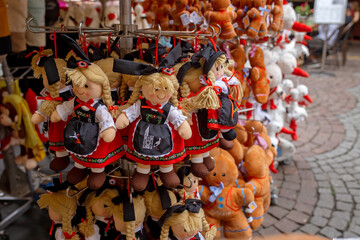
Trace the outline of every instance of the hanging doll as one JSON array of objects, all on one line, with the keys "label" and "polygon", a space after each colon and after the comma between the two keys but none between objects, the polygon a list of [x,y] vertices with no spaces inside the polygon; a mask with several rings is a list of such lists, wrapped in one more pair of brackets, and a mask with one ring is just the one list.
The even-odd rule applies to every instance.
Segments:
[{"label": "hanging doll", "polygon": [[114,122],[112,117],[107,108],[113,105],[110,92],[110,85],[107,77],[100,67],[93,63],[90,63],[87,57],[75,42],[73,48],[77,49],[77,53],[83,60],[76,60],[73,56],[68,60],[66,73],[68,78],[72,83],[75,98],[58,105],[56,109],[51,116],[51,122],[57,122],[61,120],[66,120],[74,111],[75,115],[67,124],[64,131],[64,141],[65,147],[71,154],[75,162],[75,166],[69,172],[66,179],[72,184],[76,184],[85,178],[88,174],[88,168],[90,168],[91,172],[87,181],[90,189],[97,189],[101,187],[105,181],[107,175],[104,171],[104,167],[117,160],[124,154],[123,149],[121,136],[117,134]]},{"label": "hanging doll", "polygon": [[[185,156],[184,139],[189,139],[191,136],[191,130],[186,118],[181,111],[176,108],[178,104],[177,96],[179,84],[175,76],[173,68],[166,68],[172,66],[181,53],[180,45],[177,45],[160,64],[158,69],[149,65],[117,59],[113,70],[127,74],[142,75],[135,85],[134,90],[125,108],[116,121],[117,128],[122,129],[126,127],[131,123],[128,146],[126,155],[129,159],[138,163],[136,171],[131,180],[131,184],[135,190],[140,191],[145,190],[152,165],[160,165],[160,179],[166,187],[176,187],[180,182],[173,168],[173,164],[182,160]],[[143,97],[139,98],[140,90],[142,90]]]},{"label": "hanging doll", "polygon": [[0,111],[0,124],[10,129],[10,137],[6,138],[1,142],[1,146],[4,150],[13,145],[20,145],[20,155],[14,159],[17,164],[23,164],[27,170],[34,169],[38,164],[38,162],[43,160],[46,156],[43,145],[37,133],[33,124],[31,123],[30,118],[31,113],[26,100],[17,94],[10,94],[6,91],[1,91],[1,99],[2,99]]},{"label": "hanging doll", "polygon": [[215,81],[207,83],[201,77],[203,73],[202,68],[204,64],[204,60],[202,57],[203,50],[196,55],[193,55],[192,60],[187,62],[180,67],[177,74],[177,78],[181,84],[180,88],[180,92],[182,99],[179,104],[191,115],[192,126],[191,124],[192,134],[191,138],[185,141],[186,152],[191,155],[191,173],[200,178],[206,177],[209,172],[214,168],[214,160],[210,157],[209,152],[213,148],[218,146],[219,142],[219,135],[217,130],[212,130],[207,127],[208,111],[210,109],[218,109],[220,106],[216,90],[213,86],[215,85]]},{"label": "hanging doll", "polygon": [[214,224],[210,225],[207,221],[205,216],[204,211],[201,207],[201,200],[192,199],[188,199],[183,203],[174,205],[167,210],[160,219],[159,222],[162,227],[161,233],[160,240],[185,240],[189,239],[200,240],[211,240],[215,237],[217,230]]},{"label": "hanging doll", "polygon": [[187,198],[196,199],[200,199],[199,193],[198,192],[199,178],[195,176],[191,173],[190,168],[186,166],[184,166],[179,169],[178,169],[177,173],[179,177],[182,187],[176,190],[181,199],[182,198],[189,199]]},{"label": "hanging doll", "polygon": [[[232,96],[230,88],[231,85],[238,85],[240,84],[238,80],[228,68],[229,66],[229,61],[226,57],[224,52],[218,50],[208,45],[207,50],[208,52],[204,54],[206,61],[203,68],[204,77],[209,79],[213,82],[215,82],[215,86],[221,88],[221,93],[219,94],[220,104],[220,108],[216,110],[209,110],[208,128],[217,130],[220,129],[222,134],[223,139],[220,137],[220,146],[225,149],[229,149],[233,146],[231,141],[236,138],[236,132],[234,129],[238,120],[238,110],[236,100]],[[243,96],[241,87],[237,89],[241,92],[237,93],[240,100]]]},{"label": "hanging doll", "polygon": [[77,203],[76,198],[68,198],[65,191],[60,191],[56,192],[42,194],[37,202],[41,210],[42,209],[48,207],[49,216],[53,223],[52,229],[50,231],[50,239],[57,240],[80,240],[78,233],[73,220],[76,213],[77,207]]},{"label": "hanging doll", "polygon": [[146,209],[145,204],[144,197],[140,195],[134,196],[133,194],[132,203],[130,203],[130,199],[128,196],[128,191],[124,190],[119,192],[119,196],[112,199],[112,203],[109,207],[109,211],[112,213],[114,221],[115,227],[120,234],[115,238],[118,240],[132,240],[134,239],[139,240],[143,240],[147,239],[147,238],[143,224],[146,214]]},{"label": "hanging doll", "polygon": [[52,50],[45,50],[35,55],[32,59],[32,68],[34,72],[34,76],[38,78],[42,77],[44,86],[49,94],[44,99],[39,108],[33,115],[31,119],[33,124],[39,124],[44,121],[48,121],[49,149],[55,152],[55,157],[50,164],[50,169],[51,169],[57,172],[64,170],[70,163],[69,155],[64,146],[64,138],[62,129],[64,129],[67,123],[67,119],[64,121],[60,121],[56,123],[51,123],[49,119],[51,115],[55,110],[57,105],[61,104],[63,101],[67,101],[73,97],[71,86],[65,85],[65,75],[62,68],[66,67],[66,62],[62,59],[58,58],[54,58]]}]

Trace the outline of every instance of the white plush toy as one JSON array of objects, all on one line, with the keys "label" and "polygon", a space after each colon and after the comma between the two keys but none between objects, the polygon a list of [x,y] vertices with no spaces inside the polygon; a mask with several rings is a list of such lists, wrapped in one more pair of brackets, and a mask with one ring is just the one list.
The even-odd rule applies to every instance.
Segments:
[{"label": "white plush toy", "polygon": [[138,3],[137,4],[134,9],[135,13],[135,23],[138,27],[138,29],[145,29],[150,28],[150,27],[146,19],[146,13],[144,13],[144,9],[141,3],[145,1],[146,0],[135,0],[134,2]]},{"label": "white plush toy", "polygon": [[304,24],[300,23],[296,21],[296,13],[291,3],[288,3],[287,0],[284,0],[283,9],[284,14],[283,21],[284,22],[283,27],[284,30],[292,30],[300,32],[311,32],[312,30],[312,28]]},{"label": "white plush toy", "polygon": [[79,26],[80,22],[83,21],[84,23],[85,19],[85,14],[84,7],[74,2],[71,2],[64,18],[64,25],[69,26]]},{"label": "white plush toy", "polygon": [[119,18],[120,12],[118,3],[116,4],[114,3],[117,3],[113,1],[109,1],[108,3],[107,1],[106,7],[104,13],[104,18],[105,26],[107,27],[111,27],[115,24],[119,24],[120,22],[120,16]]},{"label": "white plush toy", "polygon": [[297,67],[297,63],[296,59],[294,55],[288,52],[285,52],[285,53],[281,55],[278,62],[277,63],[281,69],[282,73],[286,75],[286,74],[290,74],[303,77],[309,77],[309,74],[305,71]]}]

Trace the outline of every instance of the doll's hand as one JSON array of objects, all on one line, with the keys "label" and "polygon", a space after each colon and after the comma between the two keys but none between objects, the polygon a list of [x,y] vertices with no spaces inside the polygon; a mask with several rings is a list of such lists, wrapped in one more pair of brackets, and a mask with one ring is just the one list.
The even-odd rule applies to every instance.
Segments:
[{"label": "doll's hand", "polygon": [[129,125],[130,123],[128,118],[125,113],[121,113],[117,119],[116,122],[116,127],[119,129],[123,129]]},{"label": "doll's hand", "polygon": [[42,123],[45,119],[43,116],[37,113],[34,113],[31,118],[31,122],[34,124],[38,124]]},{"label": "doll's hand", "polygon": [[54,111],[51,116],[50,120],[52,121],[50,122],[58,122],[62,120],[60,116],[57,111]]},{"label": "doll's hand", "polygon": [[188,122],[186,121],[184,121],[179,127],[177,130],[179,134],[182,138],[186,140],[190,138],[191,138],[192,134],[191,128]]},{"label": "doll's hand", "polygon": [[116,134],[116,130],[113,128],[111,127],[105,130],[101,133],[100,132],[100,137],[106,142],[112,142],[114,139]]}]

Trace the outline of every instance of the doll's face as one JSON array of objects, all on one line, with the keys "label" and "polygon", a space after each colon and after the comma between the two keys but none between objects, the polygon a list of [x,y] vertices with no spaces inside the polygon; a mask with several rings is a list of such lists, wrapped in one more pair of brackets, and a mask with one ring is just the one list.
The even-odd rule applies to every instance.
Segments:
[{"label": "doll's face", "polygon": [[184,177],[183,184],[186,191],[186,192],[190,193],[194,193],[196,189],[198,186],[198,178],[196,177],[191,173],[189,175]]},{"label": "doll's face", "polygon": [[171,228],[175,237],[180,240],[184,240],[192,237],[196,235],[199,231],[200,230],[195,230],[188,232],[187,232],[182,224],[178,224],[171,226]]},{"label": "doll's face", "polygon": [[106,217],[110,217],[113,215],[106,210],[107,206],[108,207],[106,199],[100,198],[96,200],[95,203],[92,204],[91,209],[95,216]]},{"label": "doll's face", "polygon": [[124,223],[123,218],[118,217],[120,216],[114,215],[113,215],[115,227],[118,230],[116,231],[122,232],[126,232],[125,225],[125,221]]},{"label": "doll's face", "polygon": [[91,81],[87,81],[85,85],[83,87],[75,86],[77,85],[73,84],[73,89],[74,93],[79,99],[83,101],[87,101],[91,99],[96,99],[101,97],[102,93],[102,85]]},{"label": "doll's face", "polygon": [[154,105],[158,104],[162,104],[168,102],[173,93],[172,92],[172,91],[166,88],[162,88],[155,86],[152,84],[148,85],[143,85],[142,88],[142,92],[146,100],[148,100]]},{"label": "doll's face", "polygon": [[61,222],[62,220],[62,219],[61,215],[57,213],[50,207],[49,208],[48,213],[51,220],[55,222],[55,221],[57,222]]},{"label": "doll's face", "polygon": [[224,75],[225,70],[225,66],[222,64],[214,63],[213,68],[212,66],[211,70],[214,74],[217,81],[219,79]]}]

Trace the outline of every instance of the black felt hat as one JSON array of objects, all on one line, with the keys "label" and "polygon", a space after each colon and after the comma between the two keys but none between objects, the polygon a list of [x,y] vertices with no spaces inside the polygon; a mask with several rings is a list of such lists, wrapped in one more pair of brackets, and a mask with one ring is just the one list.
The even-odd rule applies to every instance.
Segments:
[{"label": "black felt hat", "polygon": [[46,60],[44,63],[44,67],[45,71],[48,81],[49,85],[52,85],[60,81],[60,78],[57,67],[56,65],[54,56],[53,55],[51,56],[46,58]]},{"label": "black felt hat", "polygon": [[76,41],[72,38],[66,35],[61,35],[61,38],[68,48],[74,51],[75,54],[79,57],[84,60],[86,60],[90,62],[90,59],[88,57]]},{"label": "black felt hat", "polygon": [[205,62],[203,66],[203,72],[206,76],[208,74],[215,62],[220,56],[224,54],[224,55],[226,54],[217,47],[216,51],[212,45],[207,45],[203,50],[199,52],[199,56],[204,58],[205,60]]}]

